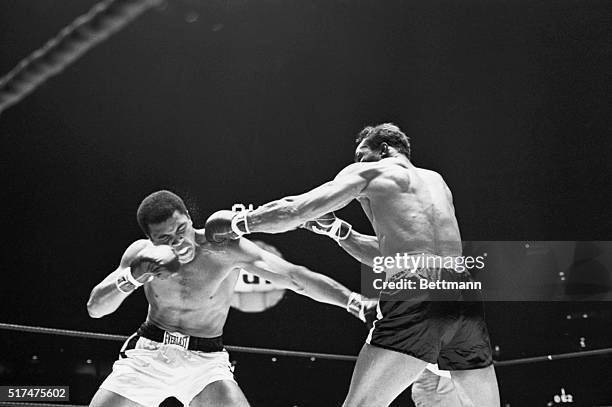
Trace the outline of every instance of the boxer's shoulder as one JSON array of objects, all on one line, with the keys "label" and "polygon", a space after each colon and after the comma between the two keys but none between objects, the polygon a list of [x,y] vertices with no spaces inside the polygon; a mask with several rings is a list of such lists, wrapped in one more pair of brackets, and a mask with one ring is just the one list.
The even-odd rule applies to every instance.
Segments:
[{"label": "boxer's shoulder", "polygon": [[350,164],[342,169],[338,174],[336,178],[341,178],[354,176],[358,176],[367,180],[373,179],[380,175],[384,174],[387,165],[382,163],[383,160],[379,161],[373,162],[362,162],[354,163]]},{"label": "boxer's shoulder", "polygon": [[373,163],[375,165],[371,167],[372,171],[375,171],[379,174],[371,180],[369,184],[369,190],[374,191],[380,189],[384,190],[388,192],[388,188],[394,185],[399,185],[403,188],[407,188],[411,183],[412,178],[411,173],[416,168],[411,163],[406,164],[405,160],[399,160],[392,157],[389,157]]},{"label": "boxer's shoulder", "polygon": [[148,239],[138,239],[133,242],[128,246],[127,250],[134,250],[141,249],[147,247],[153,246],[153,243]]},{"label": "boxer's shoulder", "polygon": [[421,176],[433,178],[440,180],[443,180],[442,175],[437,172],[433,170],[424,168],[416,167],[414,167],[414,170]]},{"label": "boxer's shoulder", "polygon": [[221,256],[226,255],[233,256],[240,252],[240,242],[247,239],[242,238],[236,239],[229,239],[222,242],[212,242],[206,239],[206,237],[204,233],[205,229],[200,229],[196,231],[196,243],[200,249],[200,251],[206,254],[216,256]]},{"label": "boxer's shoulder", "polygon": [[263,249],[255,243],[248,239],[241,237],[241,238],[227,242],[225,249],[237,266],[245,263],[251,263],[260,259],[262,256]]},{"label": "boxer's shoulder", "polygon": [[387,158],[379,161],[381,164],[380,168],[384,175],[380,180],[391,180],[404,185],[412,183],[416,179],[420,179],[427,182],[429,184],[444,183],[443,177],[438,172],[428,169],[417,167],[406,161],[392,158]]},{"label": "boxer's shoulder", "polygon": [[203,245],[207,243],[208,243],[205,236],[205,230],[203,229],[194,229],[195,235],[195,243],[199,245]]},{"label": "boxer's shoulder", "polygon": [[134,260],[138,254],[144,249],[148,247],[152,247],[153,245],[151,241],[147,239],[139,239],[130,244],[126,249],[123,255],[122,260]]},{"label": "boxer's shoulder", "polygon": [[252,257],[254,253],[259,251],[261,249],[247,238],[242,237],[235,240],[231,240],[227,245],[229,251],[236,255],[243,257]]}]

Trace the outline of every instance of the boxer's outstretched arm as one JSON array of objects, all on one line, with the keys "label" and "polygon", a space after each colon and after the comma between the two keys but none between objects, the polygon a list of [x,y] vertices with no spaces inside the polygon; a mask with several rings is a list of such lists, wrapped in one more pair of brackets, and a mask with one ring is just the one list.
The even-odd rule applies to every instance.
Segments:
[{"label": "boxer's outstretched arm", "polygon": [[93,288],[87,303],[87,308],[89,315],[93,318],[100,318],[115,311],[121,304],[131,293],[130,291],[123,292],[119,290],[116,285],[117,279],[121,273],[125,272],[136,258],[137,254],[148,245],[148,240],[138,240],[130,245],[124,253],[121,259],[119,267]]},{"label": "boxer's outstretched arm", "polygon": [[249,232],[279,233],[294,229],[309,220],[314,219],[324,214],[344,207],[351,201],[361,195],[363,190],[368,186],[369,182],[381,173],[380,164],[368,162],[351,164],[343,169],[334,180],[328,182],[303,194],[284,198],[266,204],[249,213],[247,219]]},{"label": "boxer's outstretched arm", "polygon": [[309,297],[317,301],[346,308],[352,291],[336,281],[324,275],[312,271],[304,267],[293,264],[259,247],[253,243],[243,238],[239,242],[239,252],[241,259],[238,266],[246,270],[278,285]]}]

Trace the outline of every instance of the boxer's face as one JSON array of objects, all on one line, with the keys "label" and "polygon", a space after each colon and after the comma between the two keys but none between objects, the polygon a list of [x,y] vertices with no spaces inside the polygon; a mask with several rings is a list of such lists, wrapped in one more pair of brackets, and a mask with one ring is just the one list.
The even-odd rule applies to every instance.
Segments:
[{"label": "boxer's face", "polygon": [[378,161],[383,158],[383,157],[380,151],[376,151],[371,149],[367,144],[365,139],[360,142],[355,151],[355,156],[354,158],[355,162],[371,162]]},{"label": "boxer's face", "polygon": [[160,223],[148,225],[149,229],[149,236],[154,245],[168,245],[172,247],[178,256],[180,263],[184,264],[193,260],[196,254],[195,233],[191,219],[188,215],[175,211],[171,217]]}]

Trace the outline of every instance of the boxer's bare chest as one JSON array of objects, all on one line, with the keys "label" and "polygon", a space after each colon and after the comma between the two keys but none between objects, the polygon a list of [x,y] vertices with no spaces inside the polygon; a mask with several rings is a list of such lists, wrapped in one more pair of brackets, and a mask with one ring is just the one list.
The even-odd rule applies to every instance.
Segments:
[{"label": "boxer's bare chest", "polygon": [[231,255],[228,251],[221,249],[212,249],[205,247],[199,247],[193,261],[182,266],[178,273],[166,279],[155,280],[147,285],[146,293],[150,304],[156,308],[170,308],[180,310],[193,310],[217,308],[217,304],[222,307],[230,301],[238,273],[238,271],[234,271],[235,265]]}]

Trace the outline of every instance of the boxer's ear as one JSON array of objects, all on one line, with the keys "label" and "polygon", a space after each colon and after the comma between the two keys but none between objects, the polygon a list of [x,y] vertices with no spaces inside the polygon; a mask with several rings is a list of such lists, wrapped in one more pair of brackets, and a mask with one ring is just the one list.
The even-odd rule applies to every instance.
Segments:
[{"label": "boxer's ear", "polygon": [[383,142],[382,144],[381,142],[381,157],[384,158],[385,158],[389,156],[389,147],[387,143]]}]

